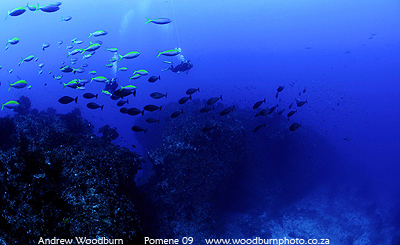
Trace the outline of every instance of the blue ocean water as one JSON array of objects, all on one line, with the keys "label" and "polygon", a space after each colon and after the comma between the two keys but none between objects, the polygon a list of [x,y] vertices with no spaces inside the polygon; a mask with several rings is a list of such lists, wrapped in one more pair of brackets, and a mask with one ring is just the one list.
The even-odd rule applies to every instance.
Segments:
[{"label": "blue ocean water", "polygon": [[[319,137],[323,137],[329,145],[321,154],[326,161],[335,159],[329,169],[318,169],[322,175],[335,175],[331,183],[337,184],[333,208],[350,213],[349,217],[365,218],[367,223],[375,220],[356,207],[361,203],[375,208],[373,212],[384,223],[377,233],[386,239],[379,244],[399,244],[400,212],[400,155],[399,98],[400,58],[400,3],[394,0],[374,1],[296,1],[290,0],[272,1],[212,1],[150,0],[86,1],[64,0],[58,11],[51,13],[27,11],[19,16],[10,16],[4,21],[0,21],[0,38],[5,45],[12,37],[18,37],[20,42],[0,51],[0,92],[1,104],[27,96],[38,111],[53,107],[60,113],[67,113],[77,107],[81,109],[82,115],[98,129],[106,124],[116,127],[121,137],[113,142],[146,155],[132,128],[137,118],[121,114],[115,102],[101,92],[105,84],[92,82],[86,85],[86,90],[64,89],[62,84],[77,78],[91,78],[87,71],[96,70],[97,74],[108,78],[117,77],[120,85],[134,84],[137,88],[137,97],[129,99],[132,106],[140,108],[148,104],[165,105],[180,99],[188,88],[201,88],[193,97],[199,99],[223,96],[222,104],[227,107],[233,105],[243,108],[251,108],[256,102],[265,98],[268,108],[278,104],[278,109],[285,108],[284,117],[289,111],[288,107],[296,99],[308,102],[287,122],[287,129],[294,121],[302,126],[292,133],[300,143],[302,136],[307,144],[320,144]],[[338,220],[339,213],[323,210],[332,200],[325,200],[324,186],[316,184],[315,190],[287,203],[299,207],[313,205],[320,215],[332,221]],[[139,50],[140,56],[134,59],[117,62],[118,67],[127,67],[128,71],[117,71],[106,67],[114,53],[103,51],[107,48],[118,48],[118,55]],[[72,45],[76,48],[86,48],[90,43],[100,40],[104,43],[91,58],[83,60],[81,54],[67,58],[69,50],[65,46]],[[170,67],[163,60],[179,64],[182,58],[191,61],[194,66],[187,74],[161,70]],[[291,148],[276,145],[277,154],[302,156],[299,152],[306,152],[307,145],[296,145]],[[84,92],[99,93],[96,103],[105,106],[103,110],[90,110],[82,96]],[[13,8],[26,6],[26,1],[2,1],[0,9],[5,18]],[[67,74],[60,71],[63,62],[75,68],[86,62],[88,66],[83,74]],[[8,89],[8,81],[14,82],[24,78],[32,88]],[[181,55],[173,57],[157,56],[157,52],[181,47]],[[163,17],[169,18],[173,21],[167,25],[146,24],[146,17],[153,19]],[[278,238],[288,234],[287,223],[283,223],[271,234]],[[150,75],[128,82],[134,70],[146,69]],[[78,103],[60,104],[57,99],[65,95],[78,98]],[[293,221],[290,225],[301,231],[311,233],[318,228],[303,226]],[[339,230],[321,229],[320,236],[339,237]],[[168,97],[156,101],[148,95],[153,92],[168,93]],[[352,242],[340,244],[373,244],[360,236]],[[32,54],[39,59],[17,65],[21,59]],[[96,30],[108,31],[107,35],[99,37],[87,37]],[[232,211],[232,219],[246,213],[248,205],[243,209]],[[248,123],[254,126],[248,129],[249,134],[258,123],[252,113]],[[147,82],[148,76],[160,75],[162,79],[154,83]],[[147,165],[141,174],[145,180],[150,174],[151,166]],[[14,111],[4,108],[0,117],[15,115]],[[284,90],[275,98],[278,86],[285,86]],[[233,229],[222,234],[239,234],[233,225]],[[73,38],[85,41],[81,44],[71,44]],[[69,64],[71,57],[78,58],[76,65]],[[307,161],[305,154],[302,159],[290,159],[303,163]],[[38,75],[40,63],[44,63],[43,73]],[[43,51],[42,43],[49,43],[50,47]],[[66,16],[72,16],[70,21],[59,21]],[[263,221],[262,215],[250,219]],[[52,78],[62,74],[61,81]],[[315,132],[308,136],[303,130]],[[254,237],[263,235],[249,232]],[[250,147],[256,151],[259,145]],[[310,152],[310,161],[315,159]]]}]

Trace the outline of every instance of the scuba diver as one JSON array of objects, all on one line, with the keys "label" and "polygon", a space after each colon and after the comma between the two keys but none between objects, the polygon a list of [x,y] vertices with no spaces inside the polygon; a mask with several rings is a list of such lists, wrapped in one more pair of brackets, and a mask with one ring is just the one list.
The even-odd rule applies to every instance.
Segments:
[{"label": "scuba diver", "polygon": [[181,64],[178,65],[174,67],[172,63],[170,67],[162,71],[171,70],[173,72],[178,73],[183,72],[187,75],[189,70],[193,67],[193,64],[188,60],[182,59]]},{"label": "scuba diver", "polygon": [[118,78],[109,78],[111,79],[107,82],[106,83],[104,88],[103,91],[106,91],[110,93],[110,94],[115,93],[113,92],[117,89],[118,85],[117,80],[118,82]]}]

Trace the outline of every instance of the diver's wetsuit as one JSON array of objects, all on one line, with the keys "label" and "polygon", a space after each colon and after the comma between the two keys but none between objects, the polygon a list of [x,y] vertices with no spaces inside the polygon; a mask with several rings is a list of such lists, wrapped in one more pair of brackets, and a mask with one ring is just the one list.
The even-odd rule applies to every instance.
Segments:
[{"label": "diver's wetsuit", "polygon": [[188,74],[188,72],[193,66],[193,65],[190,61],[191,60],[186,61],[182,61],[181,64],[178,65],[174,67],[175,66],[171,65],[172,66],[167,69],[170,70],[173,72],[177,73],[181,72],[185,72],[185,74]]},{"label": "diver's wetsuit", "polygon": [[110,93],[114,93],[118,86],[117,80],[119,79],[117,78],[111,78],[106,84],[104,90],[110,92]]}]

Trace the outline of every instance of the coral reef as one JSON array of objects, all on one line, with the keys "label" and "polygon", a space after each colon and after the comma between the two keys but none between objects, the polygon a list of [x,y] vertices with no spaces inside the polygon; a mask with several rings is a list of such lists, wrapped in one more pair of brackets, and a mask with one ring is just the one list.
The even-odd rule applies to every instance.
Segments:
[{"label": "coral reef", "polygon": [[119,135],[115,127],[113,128],[110,127],[110,125],[106,125],[102,127],[101,127],[98,132],[101,133],[102,133],[102,139],[103,139],[108,142],[112,142],[110,141],[117,139]]},{"label": "coral reef", "polygon": [[55,237],[68,238],[78,236],[85,236],[89,238],[103,237],[124,239],[125,244],[132,243],[141,236],[141,231],[139,219],[135,205],[137,189],[134,181],[134,177],[144,160],[140,155],[131,152],[127,149],[116,146],[93,134],[93,128],[90,123],[80,117],[79,111],[74,111],[65,115],[56,114],[54,110],[49,109],[50,114],[44,111],[35,114],[31,113],[20,113],[11,118],[0,118],[0,125],[11,129],[6,132],[2,132],[2,141],[9,147],[0,149],[0,191],[2,195],[0,202],[2,208],[0,238],[10,244],[36,244],[39,237],[51,238]]}]

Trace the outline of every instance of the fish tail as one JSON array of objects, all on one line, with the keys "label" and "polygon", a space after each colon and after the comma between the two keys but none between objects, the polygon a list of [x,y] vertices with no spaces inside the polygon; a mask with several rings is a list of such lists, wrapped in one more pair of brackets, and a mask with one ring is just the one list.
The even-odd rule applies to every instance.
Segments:
[{"label": "fish tail", "polygon": [[77,103],[78,97],[78,95],[75,99],[75,103]]},{"label": "fish tail", "polygon": [[8,11],[8,13],[5,19],[6,21],[10,13],[10,11]]},{"label": "fish tail", "polygon": [[161,111],[162,106],[160,106],[159,109]]},{"label": "fish tail", "polygon": [[76,74],[76,70],[74,69],[73,68],[73,73]]},{"label": "fish tail", "polygon": [[[133,93],[134,97],[136,97],[136,89]],[[144,111],[143,110],[143,112],[144,112]]]},{"label": "fish tail", "polygon": [[157,58],[163,53],[158,51],[157,50],[158,54],[156,58]]},{"label": "fish tail", "polygon": [[190,100],[192,100],[191,94],[189,97]]},{"label": "fish tail", "polygon": [[104,106],[104,105],[102,105],[101,108],[102,111]]},{"label": "fish tail", "polygon": [[220,97],[221,100],[223,100],[222,95]]},{"label": "fish tail", "polygon": [[61,17],[62,18],[60,22],[61,22],[65,19],[62,17]]},{"label": "fish tail", "polygon": [[9,82],[9,86],[8,91],[10,90],[12,86],[10,81],[7,82]]},{"label": "fish tail", "polygon": [[167,98],[167,92],[165,95],[165,98]]},{"label": "fish tail", "polygon": [[38,6],[36,10],[33,12],[37,12],[40,8],[40,6],[38,2],[37,5]]},{"label": "fish tail", "polygon": [[96,94],[95,98],[97,99],[98,98],[98,94]]},{"label": "fish tail", "polygon": [[143,109],[141,113],[143,117],[144,114],[144,110]]},{"label": "fish tail", "polygon": [[147,131],[147,129],[145,129],[144,132],[145,134]]},{"label": "fish tail", "polygon": [[151,22],[151,20],[150,19],[146,17],[146,18],[148,21],[144,23],[146,24]]},{"label": "fish tail", "polygon": [[65,89],[66,84],[64,82],[64,86],[63,89]]},{"label": "fish tail", "polygon": [[90,33],[89,38],[92,36],[92,33]]},{"label": "fish tail", "polygon": [[118,54],[120,58],[118,61],[119,62],[122,60],[123,56],[119,54]]},{"label": "fish tail", "polygon": [[1,112],[3,110],[4,106],[4,104],[2,104]]},{"label": "fish tail", "polygon": [[158,79],[161,80],[160,75],[159,75]]},{"label": "fish tail", "polygon": [[127,104],[129,104],[129,99],[127,99]]}]

